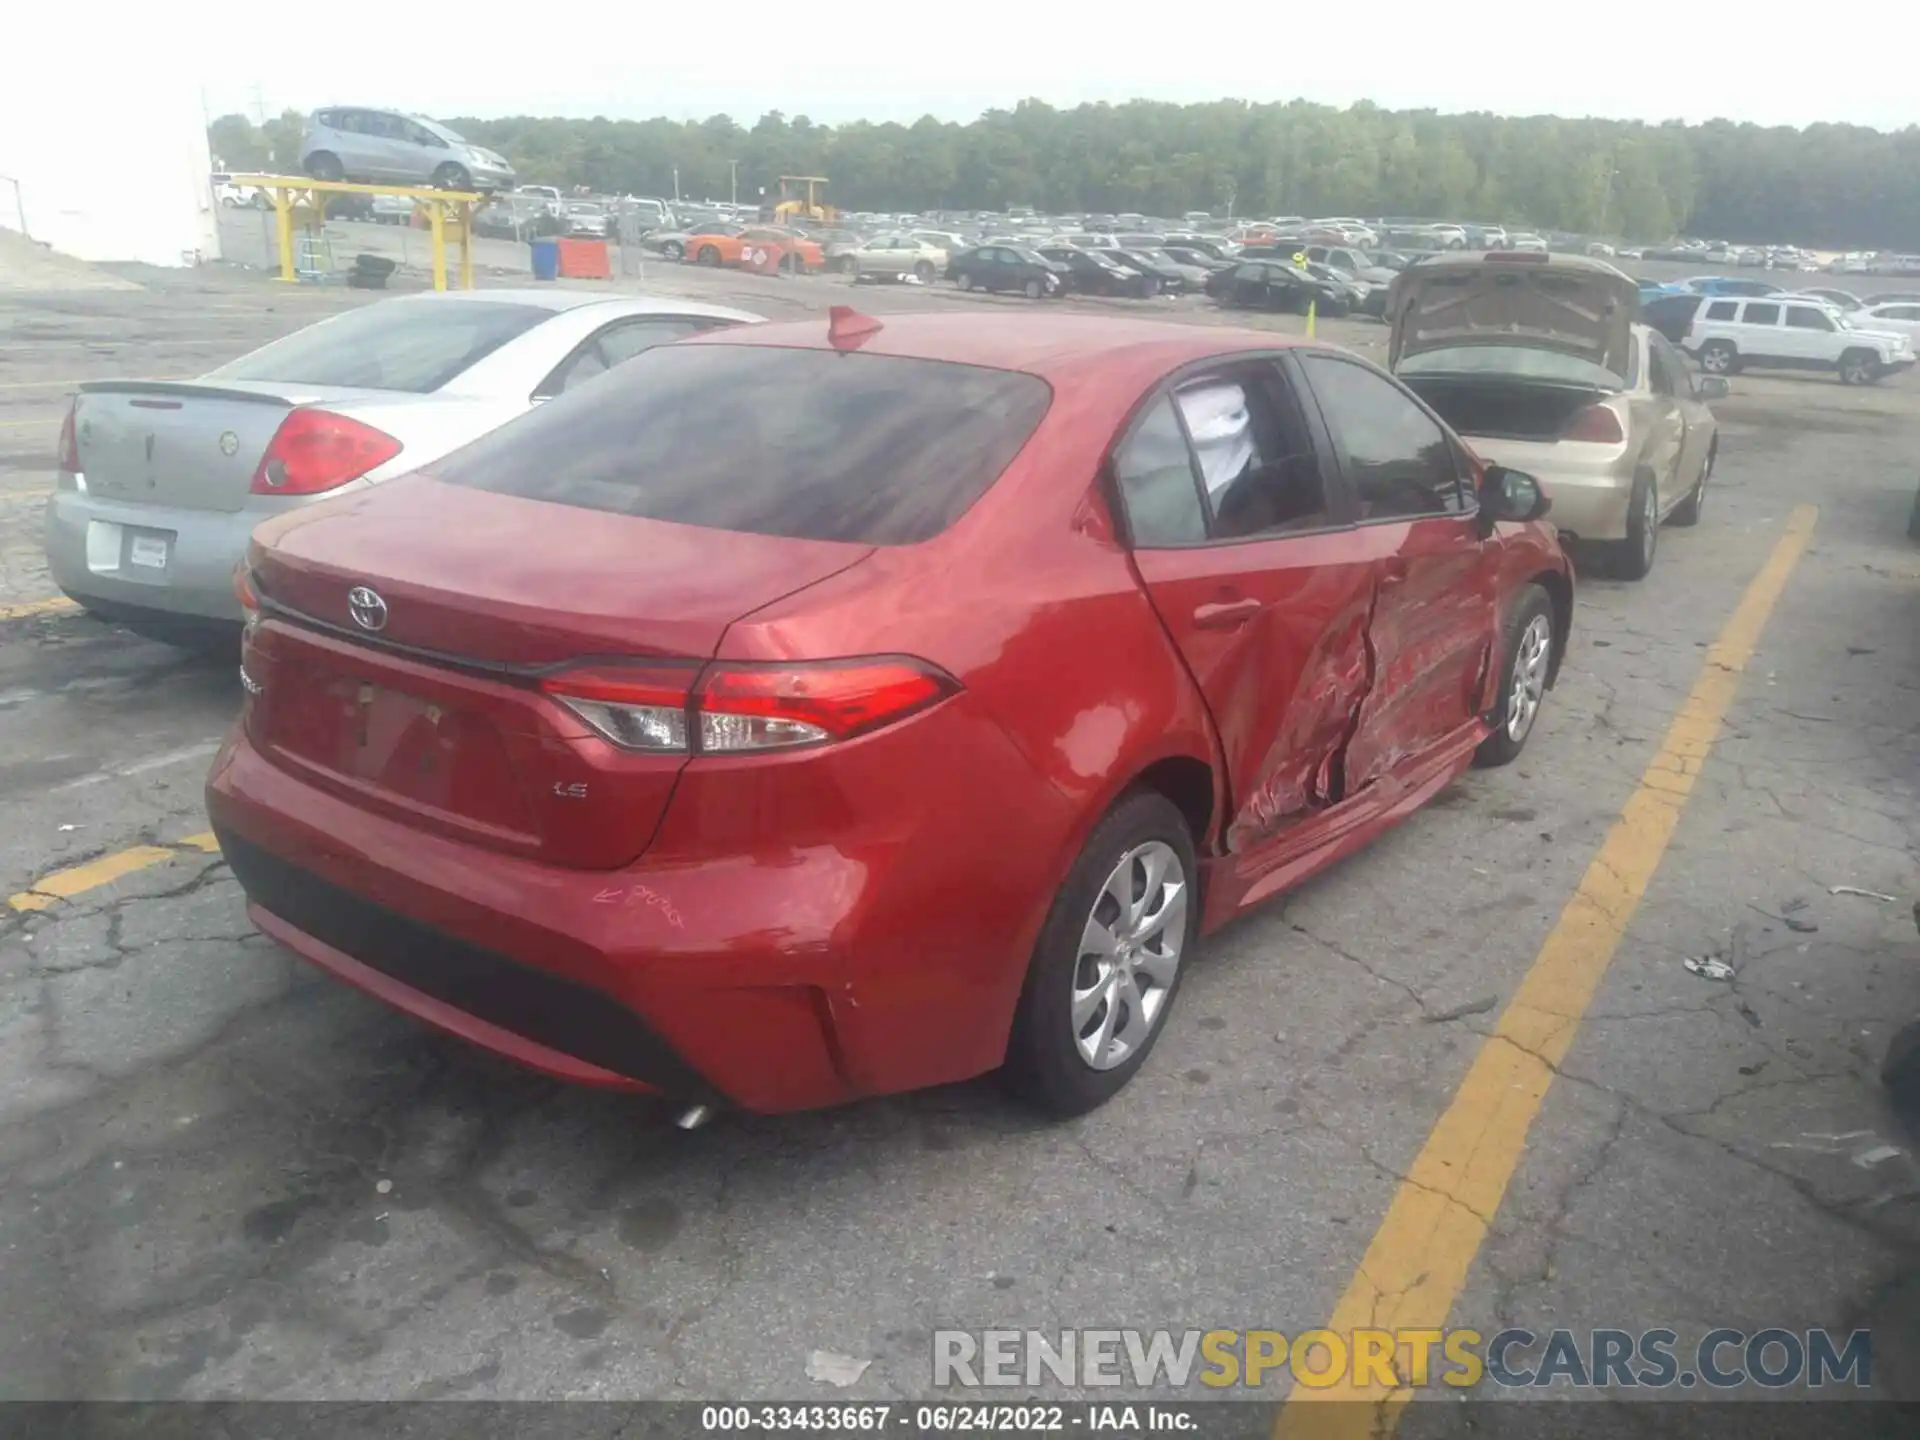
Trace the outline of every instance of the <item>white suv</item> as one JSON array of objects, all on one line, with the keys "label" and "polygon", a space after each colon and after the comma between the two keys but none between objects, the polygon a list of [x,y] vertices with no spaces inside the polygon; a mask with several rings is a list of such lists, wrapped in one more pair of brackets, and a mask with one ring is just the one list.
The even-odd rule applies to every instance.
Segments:
[{"label": "white suv", "polygon": [[1831,307],[1812,301],[1792,301],[1778,296],[1748,297],[1711,296],[1697,308],[1682,346],[1709,375],[1730,375],[1749,365],[1836,371],[1844,384],[1872,384],[1887,375],[1913,366],[1916,358],[1910,341],[1905,335],[1852,328]]}]

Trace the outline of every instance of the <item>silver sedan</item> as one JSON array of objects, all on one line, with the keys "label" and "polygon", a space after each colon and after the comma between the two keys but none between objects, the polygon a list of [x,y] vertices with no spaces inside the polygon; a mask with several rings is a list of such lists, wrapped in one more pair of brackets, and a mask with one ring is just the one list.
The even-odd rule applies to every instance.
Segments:
[{"label": "silver sedan", "polygon": [[352,310],[291,334],[192,381],[104,381],[81,385],[62,430],[58,482],[46,509],[45,544],[49,570],[59,587],[86,608],[168,638],[192,634],[198,621],[239,621],[231,575],[255,526],[285,511],[381,483],[450,452],[652,346],[705,330],[760,320],[757,315],[669,297],[618,297],[568,290],[491,290],[397,297]]}]

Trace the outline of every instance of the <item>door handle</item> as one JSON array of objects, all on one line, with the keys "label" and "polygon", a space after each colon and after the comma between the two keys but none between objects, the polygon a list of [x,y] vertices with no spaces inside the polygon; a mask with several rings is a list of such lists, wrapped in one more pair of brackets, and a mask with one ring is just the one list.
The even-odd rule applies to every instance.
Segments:
[{"label": "door handle", "polygon": [[1193,613],[1193,623],[1197,628],[1216,629],[1232,628],[1248,622],[1262,608],[1260,600],[1251,597],[1234,601],[1200,604]]}]

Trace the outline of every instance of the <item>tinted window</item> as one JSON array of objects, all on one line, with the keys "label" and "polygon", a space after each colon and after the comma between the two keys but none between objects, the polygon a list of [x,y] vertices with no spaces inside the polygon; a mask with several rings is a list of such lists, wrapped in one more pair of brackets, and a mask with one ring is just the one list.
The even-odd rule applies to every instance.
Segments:
[{"label": "tinted window", "polygon": [[1114,467],[1134,545],[1145,548],[1194,543],[1206,539],[1206,525],[1187,440],[1170,398],[1162,398],[1147,412],[1115,456]]},{"label": "tinted window", "polygon": [[1781,307],[1777,304],[1769,303],[1750,303],[1745,308],[1742,318],[1743,322],[1750,325],[1767,326],[1779,323]]},{"label": "tinted window", "polygon": [[1674,394],[1684,397],[1690,397],[1695,393],[1691,375],[1683,359],[1662,334],[1654,331],[1649,333],[1649,346],[1655,375],[1664,367]]},{"label": "tinted window", "polygon": [[1797,328],[1828,333],[1833,332],[1836,328],[1832,320],[1820,310],[1809,306],[1790,306],[1787,310],[1786,324],[1791,328]]},{"label": "tinted window", "polygon": [[1317,354],[1300,357],[1335,442],[1344,472],[1359,501],[1362,520],[1455,513],[1465,508],[1452,447],[1440,425],[1392,383],[1357,364]]},{"label": "tinted window", "polygon": [[1737,302],[1721,300],[1712,303],[1707,307],[1706,318],[1710,320],[1729,321],[1735,319],[1738,309]]},{"label": "tinted window", "polygon": [[214,378],[345,386],[420,393],[436,390],[492,352],[554,315],[547,308],[492,301],[407,300],[370,305],[329,319],[270,344],[210,373]]},{"label": "tinted window", "polygon": [[1654,394],[1668,396],[1683,392],[1684,387],[1677,383],[1675,375],[1666,358],[1659,349],[1649,344],[1649,386]]},{"label": "tinted window", "polygon": [[647,351],[605,377],[470,445],[432,468],[443,479],[499,493],[685,524],[789,537],[880,544],[910,543],[928,538],[952,523],[989,487],[1030,436],[1050,404],[1050,389],[1037,377],[1005,371],[886,356],[740,345],[668,345]]},{"label": "tinted window", "polygon": [[1290,402],[1283,404],[1278,373],[1266,365],[1184,384],[1175,395],[1198,464],[1214,537],[1230,539],[1324,525],[1328,519],[1316,456]]}]

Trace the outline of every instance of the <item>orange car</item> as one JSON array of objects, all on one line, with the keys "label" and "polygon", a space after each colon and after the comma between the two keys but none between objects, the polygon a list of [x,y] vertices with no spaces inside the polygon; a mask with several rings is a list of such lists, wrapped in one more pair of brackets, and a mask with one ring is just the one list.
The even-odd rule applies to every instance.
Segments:
[{"label": "orange car", "polygon": [[686,244],[686,257],[700,265],[772,269],[777,261],[781,268],[792,268],[796,264],[805,272],[825,269],[825,252],[820,245],[791,231],[776,227],[758,227],[743,230],[737,234],[705,234],[690,236]]}]

